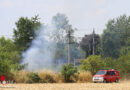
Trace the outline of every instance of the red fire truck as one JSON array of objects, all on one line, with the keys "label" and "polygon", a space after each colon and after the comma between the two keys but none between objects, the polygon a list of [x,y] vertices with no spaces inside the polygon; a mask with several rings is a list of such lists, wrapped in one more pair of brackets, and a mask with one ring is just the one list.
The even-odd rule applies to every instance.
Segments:
[{"label": "red fire truck", "polygon": [[105,82],[103,83],[110,82],[119,82],[120,76],[119,75],[119,71],[112,69],[102,69],[104,70],[99,70],[93,77],[93,82],[96,82],[94,83],[99,82]]}]

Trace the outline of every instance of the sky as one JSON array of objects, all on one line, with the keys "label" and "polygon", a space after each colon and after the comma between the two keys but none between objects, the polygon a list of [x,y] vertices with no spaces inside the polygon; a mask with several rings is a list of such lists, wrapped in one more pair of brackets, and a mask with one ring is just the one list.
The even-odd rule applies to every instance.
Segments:
[{"label": "sky", "polygon": [[17,22],[20,17],[26,17],[30,18],[38,14],[41,19],[40,20],[42,23],[47,24],[51,23],[51,21],[52,17],[56,15],[57,13],[61,13],[65,14],[68,18],[69,22],[73,27],[79,29],[75,32],[75,36],[78,37],[82,37],[86,34],[88,34],[92,33],[94,27],[96,33],[98,34],[102,34],[106,24],[107,24],[108,20],[119,17],[121,15],[125,14],[129,16],[130,12],[130,0],[0,0],[0,37],[3,36],[7,37],[8,38],[12,38],[13,32],[13,28],[16,28],[15,23],[16,22]]}]

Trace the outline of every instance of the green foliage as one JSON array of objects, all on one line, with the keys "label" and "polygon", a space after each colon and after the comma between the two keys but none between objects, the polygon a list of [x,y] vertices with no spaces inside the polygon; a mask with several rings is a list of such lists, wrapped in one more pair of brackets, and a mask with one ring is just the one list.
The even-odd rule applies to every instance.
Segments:
[{"label": "green foliage", "polygon": [[94,55],[96,56],[90,56],[86,59],[81,61],[80,69],[84,71],[89,71],[93,74],[95,74],[98,70],[103,69],[104,69],[105,65],[105,63],[102,59],[101,56]]},{"label": "green foliage", "polygon": [[[91,35],[86,35],[83,37],[81,42],[80,43],[81,48],[85,51],[86,55],[86,58],[90,55],[94,54],[93,53],[93,34],[89,34]],[[94,44],[95,50],[95,54],[98,55],[100,54],[100,42],[101,44],[100,36],[98,34],[94,34],[94,38],[95,42]]]},{"label": "green foliage", "polygon": [[120,57],[119,58],[116,64],[117,68],[120,72],[122,76],[126,75],[130,73],[130,54],[125,55]]},{"label": "green foliage", "polygon": [[64,65],[62,68],[61,72],[64,77],[64,78],[66,82],[70,82],[71,81],[71,77],[74,77],[74,74],[77,73],[77,67],[73,67],[75,66],[72,64],[66,64],[68,65]]},{"label": "green foliage", "polygon": [[102,36],[102,56],[105,57],[109,57],[118,58],[120,55],[121,53],[121,55],[124,54],[126,55],[127,53],[127,49],[130,45],[130,23],[129,25],[130,21],[130,16],[128,17],[125,15],[123,15],[121,16],[114,20],[114,19],[111,20],[107,23],[106,28],[104,31],[103,35]]},{"label": "green foliage", "polygon": [[107,57],[103,59],[102,60],[101,56],[89,56],[86,60],[82,60],[81,62],[80,69],[85,71],[89,71],[93,74],[95,74],[98,70],[103,69],[115,69],[119,71],[122,77],[123,76],[124,76],[130,73],[130,67],[129,69],[130,65],[130,54],[125,55],[121,56],[117,59],[111,58],[112,57]]},{"label": "green foliage", "polygon": [[9,77],[11,76],[11,72],[10,74],[11,70],[13,70],[17,71],[18,69],[18,64],[12,64],[14,63],[10,60],[0,60],[0,75],[4,75],[6,78],[6,80],[11,79]]},{"label": "green foliage", "polygon": [[16,49],[15,45],[10,39],[6,39],[3,37],[1,37],[0,40],[0,60],[12,60],[13,63],[18,63],[20,59],[20,57],[17,50]]},{"label": "green foliage", "polygon": [[121,56],[117,59],[112,58],[108,57],[104,59],[106,60],[104,60],[106,64],[105,68],[110,69],[115,69],[119,71],[121,75],[121,78],[123,75],[123,77],[130,73],[130,67],[129,69],[130,65],[130,54],[126,54],[128,55],[123,55]]},{"label": "green foliage", "polygon": [[20,57],[13,42],[9,39],[4,39],[6,38],[2,37],[0,39],[0,74],[4,74],[6,77],[8,73],[9,75],[10,70],[16,70],[17,72],[18,68],[18,65]]},{"label": "green foliage", "polygon": [[28,83],[38,83],[42,80],[41,79],[38,75],[38,73],[30,72],[32,73],[30,73],[26,76],[28,76]]},{"label": "green foliage", "polygon": [[10,64],[12,64],[11,61],[7,60],[0,60],[0,75],[4,74],[5,76],[6,74],[6,73],[10,71]]},{"label": "green foliage", "polygon": [[104,57],[104,60],[106,64],[105,68],[108,69],[117,69],[117,64],[118,60],[110,57],[106,57],[105,59]]},{"label": "green foliage", "polygon": [[[72,43],[70,48],[71,58],[72,60],[77,59],[85,58],[85,52],[81,49],[77,43],[73,43],[73,45]],[[67,52],[65,53],[67,54]],[[69,55],[65,55],[67,56]]]},{"label": "green foliage", "polygon": [[102,56],[105,57],[109,57],[118,58],[120,54],[120,39],[118,34],[117,34],[113,31],[106,31],[108,30],[104,31],[104,34],[102,36]]},{"label": "green foliage", "polygon": [[16,29],[14,29],[14,41],[17,47],[17,49],[19,49],[21,51],[25,51],[30,45],[32,41],[35,37],[36,35],[35,34],[36,30],[38,30],[41,25],[40,21],[37,20],[39,20],[38,16],[34,16],[36,17],[32,17],[31,19],[26,18],[28,17],[24,18],[24,17],[19,18],[19,20],[15,23],[16,25]]},{"label": "green foliage", "polygon": [[121,56],[125,55],[130,54],[130,46],[124,47],[126,46],[122,47],[121,46],[120,53]]}]

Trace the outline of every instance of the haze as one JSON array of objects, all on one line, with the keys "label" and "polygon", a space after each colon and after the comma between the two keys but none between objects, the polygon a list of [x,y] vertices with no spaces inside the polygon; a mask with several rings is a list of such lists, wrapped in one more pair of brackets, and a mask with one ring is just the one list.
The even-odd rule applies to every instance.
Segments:
[{"label": "haze", "polygon": [[92,33],[93,28],[95,28],[96,33],[100,34],[102,33],[108,20],[115,18],[123,14],[129,15],[130,11],[130,0],[0,0],[0,36],[4,36],[8,38],[12,38],[13,32],[13,28],[15,28],[15,23],[21,16],[26,17],[32,17],[38,14],[39,14],[40,18],[41,18],[40,21],[45,24],[49,24],[51,21],[52,16],[56,15],[58,13],[62,13],[66,14],[72,26],[78,29],[79,30],[75,32],[75,36],[78,37],[82,37],[86,34]]}]

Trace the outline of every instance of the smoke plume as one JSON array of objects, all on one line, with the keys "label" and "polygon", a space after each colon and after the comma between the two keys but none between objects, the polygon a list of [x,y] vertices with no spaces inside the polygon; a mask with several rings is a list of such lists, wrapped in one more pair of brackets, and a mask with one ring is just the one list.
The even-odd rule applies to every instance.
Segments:
[{"label": "smoke plume", "polygon": [[49,27],[46,27],[42,28],[36,32],[36,38],[33,40],[31,45],[27,51],[26,51],[22,54],[23,60],[22,60],[24,64],[28,64],[27,65],[25,69],[31,71],[37,71],[43,69],[47,69],[54,70],[55,68],[53,66],[53,58],[54,52],[51,47],[55,46],[54,45],[54,42],[49,41],[48,37],[50,32],[51,32],[51,28]]}]

